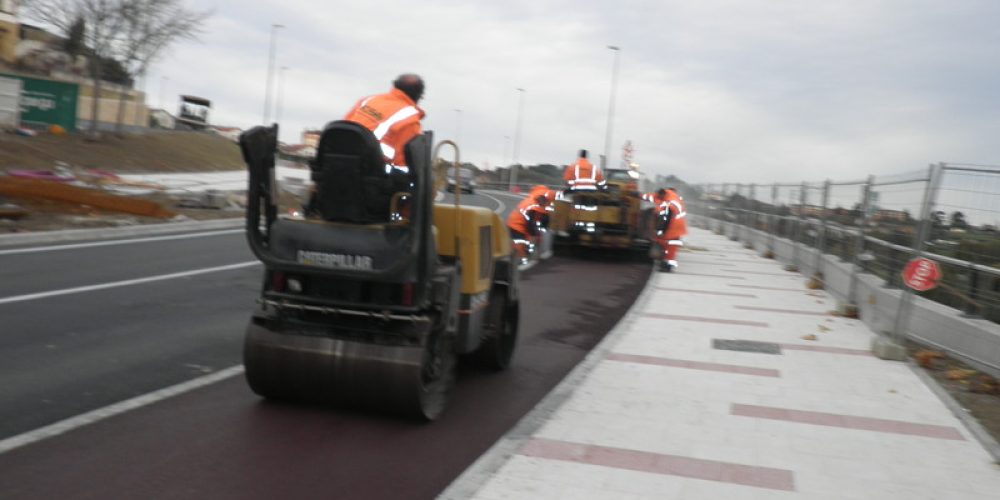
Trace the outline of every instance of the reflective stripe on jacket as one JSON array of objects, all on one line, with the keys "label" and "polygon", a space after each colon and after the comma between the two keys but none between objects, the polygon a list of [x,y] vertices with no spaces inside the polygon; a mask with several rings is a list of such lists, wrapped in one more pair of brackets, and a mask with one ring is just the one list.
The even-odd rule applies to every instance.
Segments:
[{"label": "reflective stripe on jacket", "polygon": [[576,162],[568,166],[564,171],[563,177],[569,187],[577,189],[593,189],[599,184],[603,184],[603,177],[599,169],[596,167],[585,158],[578,158]]},{"label": "reflective stripe on jacket", "polygon": [[516,209],[512,210],[509,215],[507,221],[507,227],[523,234],[534,234],[534,228],[541,216],[545,214],[545,209],[540,205],[535,202],[533,197],[528,197],[520,202]]},{"label": "reflective stripe on jacket", "polygon": [[370,96],[362,99],[345,115],[344,119],[357,123],[371,130],[378,140],[387,163],[406,171],[404,147],[412,139],[421,133],[420,121],[426,114],[407,95],[398,89],[394,88],[387,93]]}]

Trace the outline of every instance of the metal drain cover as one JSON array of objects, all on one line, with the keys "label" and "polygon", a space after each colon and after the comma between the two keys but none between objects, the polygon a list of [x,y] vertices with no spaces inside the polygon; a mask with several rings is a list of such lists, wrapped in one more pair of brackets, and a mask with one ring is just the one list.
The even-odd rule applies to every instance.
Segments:
[{"label": "metal drain cover", "polygon": [[775,343],[746,340],[737,340],[713,339],[713,348],[717,349],[770,354],[781,354],[781,348],[779,344]]}]

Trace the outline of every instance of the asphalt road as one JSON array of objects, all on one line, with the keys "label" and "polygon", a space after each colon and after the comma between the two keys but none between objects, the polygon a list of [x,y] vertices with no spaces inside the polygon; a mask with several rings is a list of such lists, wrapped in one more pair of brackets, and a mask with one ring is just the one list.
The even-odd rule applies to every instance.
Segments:
[{"label": "asphalt road", "polygon": [[[550,259],[523,275],[521,339],[512,369],[499,375],[463,367],[448,410],[438,422],[427,424],[319,407],[266,402],[253,395],[240,377],[234,377],[0,454],[0,498],[433,498],[531,408],[601,339],[631,304],[648,276],[649,264],[601,255]],[[0,440],[91,410],[239,364],[242,332],[257,292],[260,270],[257,265],[108,288],[23,299],[27,295],[253,261],[240,233],[221,233],[194,238],[0,255],[0,381]],[[463,197],[463,201],[493,208],[513,206],[517,198],[492,192]]]}]

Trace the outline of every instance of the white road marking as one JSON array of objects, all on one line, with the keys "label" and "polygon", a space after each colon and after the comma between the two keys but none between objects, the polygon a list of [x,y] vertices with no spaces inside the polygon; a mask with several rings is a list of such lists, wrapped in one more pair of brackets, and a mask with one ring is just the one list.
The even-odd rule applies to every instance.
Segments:
[{"label": "white road marking", "polygon": [[48,297],[72,294],[152,282],[236,269],[259,265],[259,261],[254,260],[245,262],[215,267],[198,269],[180,272],[120,281],[43,292],[0,298],[0,305],[5,304],[39,299]]},{"label": "white road marking", "polygon": [[485,193],[480,192],[481,195],[491,199],[498,203],[498,207],[493,211],[502,215],[506,208],[506,204],[499,199],[495,197]]},{"label": "white road marking", "polygon": [[246,230],[242,229],[231,229],[173,235],[128,239],[102,241],[76,244],[53,245],[49,246],[23,248],[4,250],[0,250],[0,255],[5,255],[29,253],[56,251],[84,248],[117,245],[140,243],[159,241],[185,239],[230,234],[241,233]]},{"label": "white road marking", "polygon": [[145,406],[224,380],[243,373],[244,369],[242,365],[237,365],[194,379],[139,396],[82,414],[30,431],[0,441],[0,454],[49,438],[60,435],[81,427]]}]

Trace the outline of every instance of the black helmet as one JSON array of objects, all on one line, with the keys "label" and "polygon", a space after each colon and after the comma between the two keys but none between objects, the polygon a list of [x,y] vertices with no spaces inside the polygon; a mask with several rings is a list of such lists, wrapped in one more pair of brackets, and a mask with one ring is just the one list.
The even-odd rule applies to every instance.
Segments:
[{"label": "black helmet", "polygon": [[406,74],[402,74],[393,82],[393,86],[400,90],[415,102],[419,101],[424,92],[424,83],[420,76],[416,74],[408,73]]},{"label": "black helmet", "polygon": [[581,158],[587,158],[588,156],[588,154],[587,150],[583,149],[581,149],[579,154]]}]

